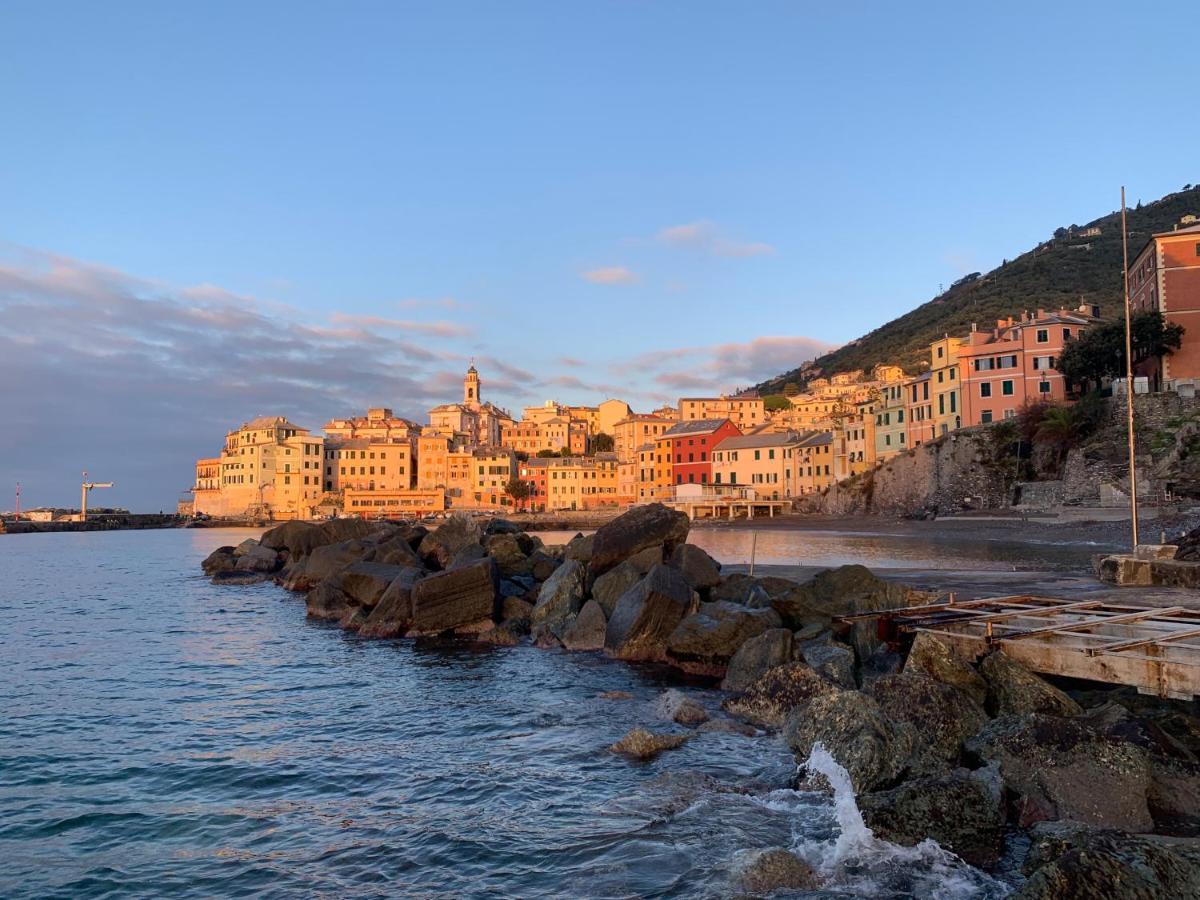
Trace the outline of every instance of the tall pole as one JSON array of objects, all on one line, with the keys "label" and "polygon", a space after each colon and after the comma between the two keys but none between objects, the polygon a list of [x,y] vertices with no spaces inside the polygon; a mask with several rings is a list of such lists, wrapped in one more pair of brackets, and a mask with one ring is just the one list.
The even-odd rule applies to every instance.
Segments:
[{"label": "tall pole", "polygon": [[1128,234],[1126,223],[1126,208],[1125,189],[1122,185],[1121,196],[1123,254],[1123,284],[1125,327],[1126,380],[1127,384],[1127,431],[1130,478],[1130,498],[1132,541],[1132,549],[1135,554],[1139,543],[1139,526],[1138,519],[1134,419],[1134,395],[1135,391],[1132,356],[1131,304],[1129,291]]}]

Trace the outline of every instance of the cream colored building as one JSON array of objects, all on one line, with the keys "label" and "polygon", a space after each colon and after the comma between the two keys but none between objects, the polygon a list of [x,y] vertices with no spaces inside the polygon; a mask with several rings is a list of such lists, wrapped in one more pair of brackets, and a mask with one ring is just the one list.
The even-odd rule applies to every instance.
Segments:
[{"label": "cream colored building", "polygon": [[365,416],[332,419],[323,427],[326,437],[342,439],[366,439],[379,441],[411,440],[421,433],[421,426],[409,420],[395,416],[389,407],[370,408]]},{"label": "cream colored building", "polygon": [[634,461],[639,448],[653,441],[676,423],[676,420],[648,414],[634,414],[625,417],[614,424],[610,433],[614,440],[614,451],[620,461]]},{"label": "cream colored building", "polygon": [[550,459],[547,469],[547,510],[577,510],[618,506],[619,476],[616,454],[599,454],[593,457],[578,457]]},{"label": "cream colored building", "polygon": [[482,400],[482,382],[473,364],[468,370],[463,383],[463,399],[461,403],[443,404],[429,410],[429,426],[427,432],[441,434],[455,439],[470,446],[499,446],[503,427],[512,425],[514,421],[509,413],[491,403]]},{"label": "cream colored building", "polygon": [[713,398],[681,398],[679,402],[679,421],[721,419],[730,419],[742,432],[758,427],[766,423],[766,412],[763,397],[753,394],[741,394],[737,395],[723,395]]}]

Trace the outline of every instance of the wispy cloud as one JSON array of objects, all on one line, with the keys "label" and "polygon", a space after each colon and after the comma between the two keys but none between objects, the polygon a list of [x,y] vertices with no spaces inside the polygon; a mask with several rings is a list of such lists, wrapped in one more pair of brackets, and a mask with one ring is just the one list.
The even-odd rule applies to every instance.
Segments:
[{"label": "wispy cloud", "polygon": [[581,277],[594,284],[611,285],[625,285],[635,283],[639,280],[637,274],[623,266],[611,266],[586,271],[581,273]]},{"label": "wispy cloud", "polygon": [[465,304],[451,296],[433,299],[415,298],[406,298],[395,302],[398,308],[405,309],[438,308],[449,310],[456,310],[464,308]]},{"label": "wispy cloud", "polygon": [[390,318],[373,315],[364,315],[335,312],[330,314],[329,320],[332,324],[354,326],[366,329],[392,329],[439,337],[461,337],[470,335],[473,331],[464,325],[447,321],[426,321]]},{"label": "wispy cloud", "polygon": [[658,241],[671,246],[690,249],[708,255],[722,257],[750,257],[774,254],[776,249],[771,245],[763,242],[734,240],[722,234],[716,223],[709,220],[699,220],[692,222],[663,228],[656,236]]}]

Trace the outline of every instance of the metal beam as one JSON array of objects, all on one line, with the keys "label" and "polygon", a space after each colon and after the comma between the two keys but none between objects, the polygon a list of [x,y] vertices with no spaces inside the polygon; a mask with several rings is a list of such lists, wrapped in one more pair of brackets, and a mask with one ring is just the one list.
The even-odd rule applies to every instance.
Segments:
[{"label": "metal beam", "polygon": [[1200,628],[1171,633],[1167,635],[1153,636],[1137,639],[1119,641],[1102,647],[1089,648],[1085,651],[1090,655],[1095,655],[1105,653],[1117,653],[1151,644],[1160,644],[1200,636]]},{"label": "metal beam", "polygon": [[1067,633],[1086,630],[1100,625],[1120,624],[1137,621],[1142,619],[1167,616],[1182,612],[1190,612],[1184,607],[1172,607],[1164,609],[1149,609],[1139,612],[1086,620],[1074,623],[1048,626],[1004,635],[1000,640],[1011,641],[1041,634],[1058,633]]}]

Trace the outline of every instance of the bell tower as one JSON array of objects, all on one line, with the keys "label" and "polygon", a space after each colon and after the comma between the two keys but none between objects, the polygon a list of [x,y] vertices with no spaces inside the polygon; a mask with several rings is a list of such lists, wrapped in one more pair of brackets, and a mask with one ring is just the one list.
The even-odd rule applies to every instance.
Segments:
[{"label": "bell tower", "polygon": [[473,363],[468,370],[464,380],[463,403],[472,407],[478,407],[481,401],[480,396],[480,389],[481,385],[478,373]]}]

